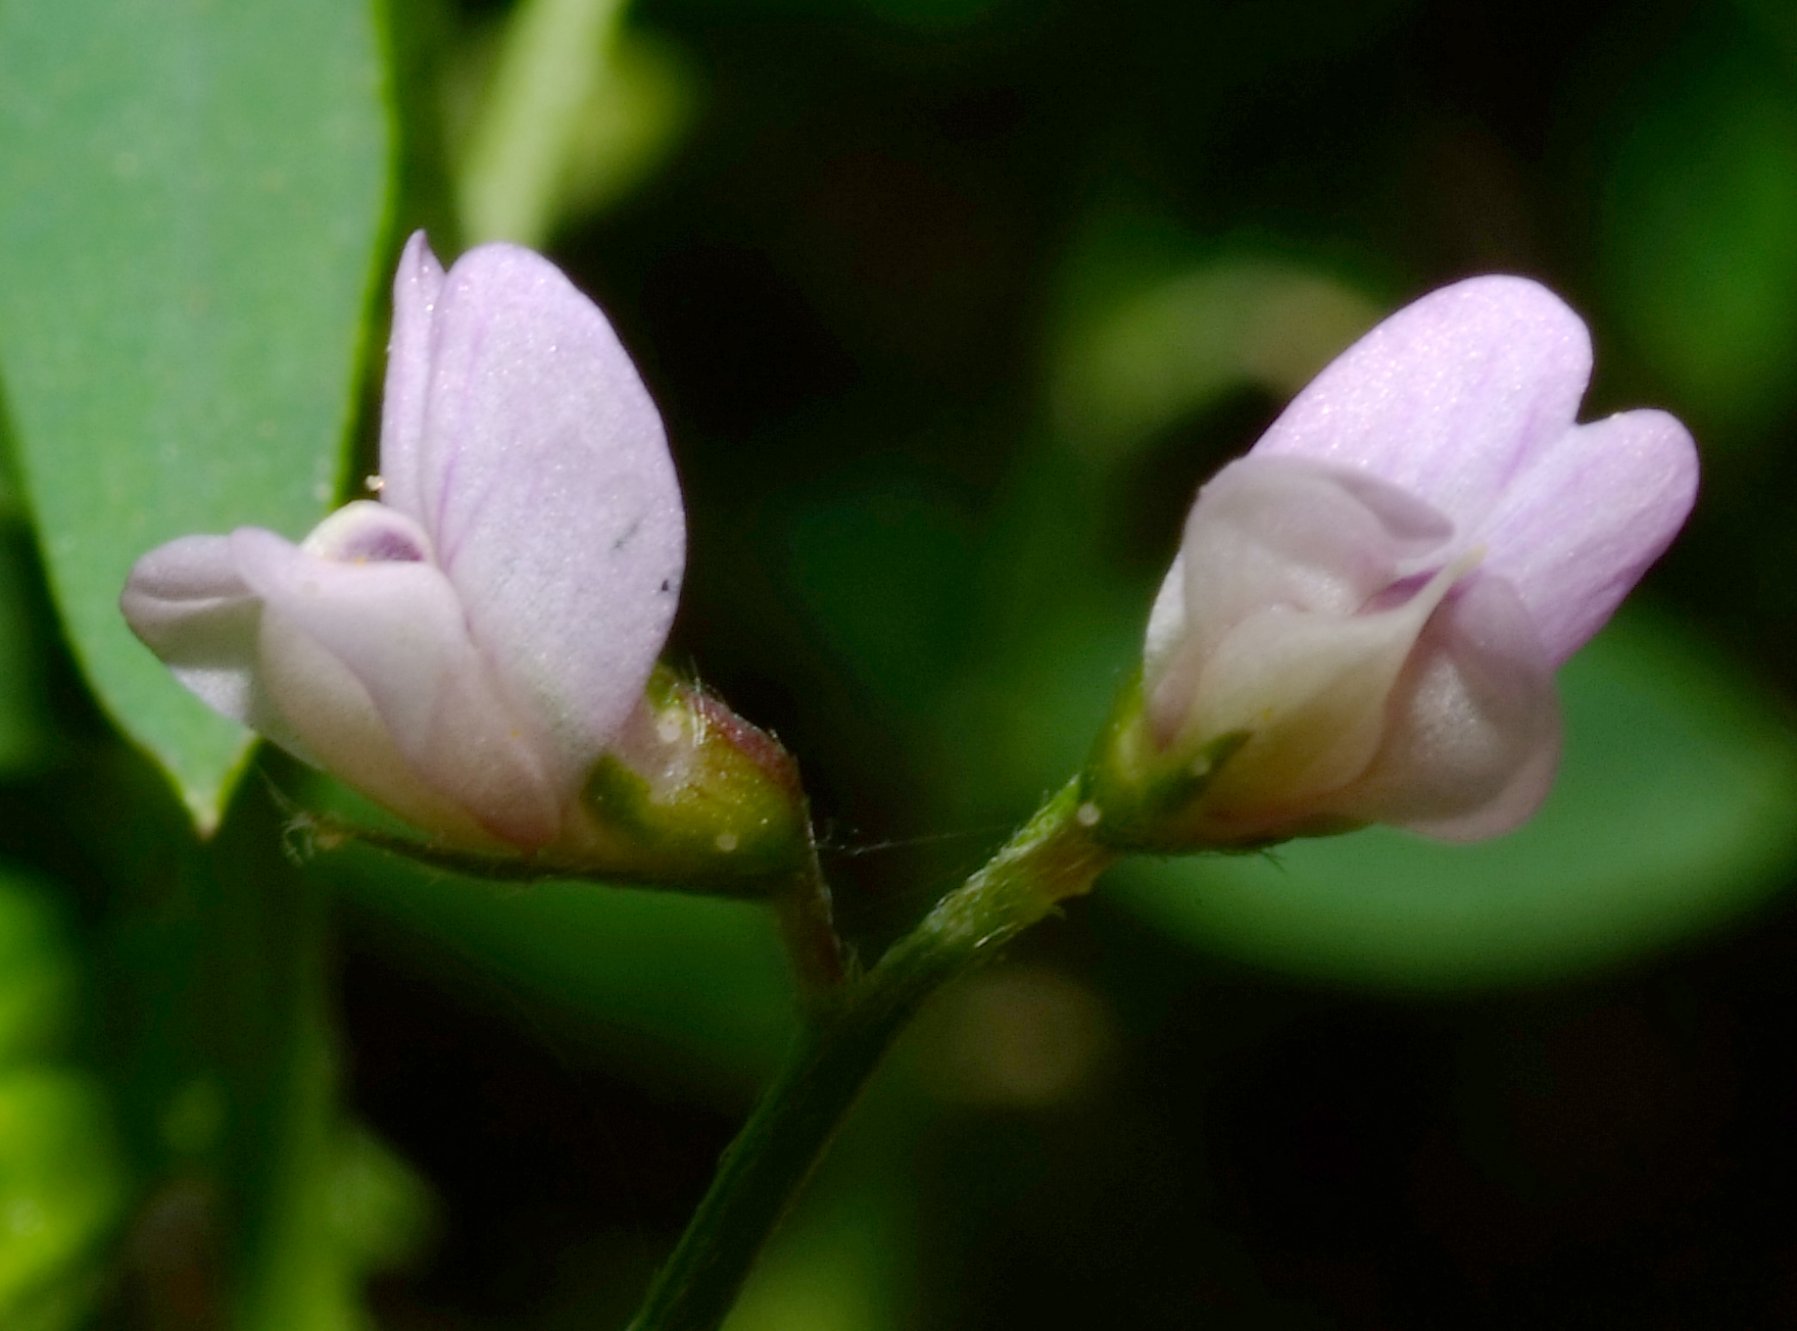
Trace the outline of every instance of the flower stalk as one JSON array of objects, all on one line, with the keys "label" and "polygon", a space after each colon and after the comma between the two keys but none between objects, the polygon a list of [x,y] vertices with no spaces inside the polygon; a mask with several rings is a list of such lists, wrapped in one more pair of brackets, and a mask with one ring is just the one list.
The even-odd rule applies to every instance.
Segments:
[{"label": "flower stalk", "polygon": [[837,1134],[837,1130],[887,1049],[931,993],[992,959],[1009,939],[1054,912],[1059,902],[1085,893],[1116,855],[1099,844],[1083,817],[1079,782],[1063,787],[983,868],[947,896],[866,975],[851,983],[831,1011],[812,1024],[722,1160],[717,1175],[670,1259],[655,1280],[630,1331],[711,1331],[726,1317],[756,1257]]}]

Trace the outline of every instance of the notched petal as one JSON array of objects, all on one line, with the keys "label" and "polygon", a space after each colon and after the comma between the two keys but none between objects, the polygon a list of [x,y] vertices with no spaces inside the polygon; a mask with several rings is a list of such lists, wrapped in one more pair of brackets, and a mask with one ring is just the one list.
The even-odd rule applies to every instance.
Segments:
[{"label": "notched petal", "polygon": [[1562,663],[1597,631],[1684,524],[1696,497],[1698,462],[1693,438],[1678,420],[1661,411],[1639,409],[1568,430],[1513,486],[1481,537],[1489,549],[1489,567],[1513,584],[1554,663]]}]

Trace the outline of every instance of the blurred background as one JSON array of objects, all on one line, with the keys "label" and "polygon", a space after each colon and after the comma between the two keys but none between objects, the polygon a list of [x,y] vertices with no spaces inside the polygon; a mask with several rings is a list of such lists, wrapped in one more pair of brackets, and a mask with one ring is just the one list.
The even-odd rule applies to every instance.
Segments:
[{"label": "blurred background", "polygon": [[[1005,0],[536,0],[532,6],[393,0],[385,35],[399,174],[380,266],[422,224],[442,254],[496,235],[541,245],[611,314],[665,415],[688,499],[690,567],[673,655],[801,757],[846,933],[869,959],[1077,767],[1128,669],[1190,498],[1335,351],[1405,300],[1476,271],[1528,273],[1560,291],[1592,324],[1598,362],[1586,414],[1662,405],[1690,425],[1704,454],[1704,493],[1691,527],[1621,618],[1565,671],[1565,776],[1537,821],[1498,843],[1448,850],[1380,831],[1253,856],[1130,864],[931,1007],[890,1060],[755,1278],[730,1331],[1237,1327],[1779,1326],[1797,1322],[1797,907],[1787,889],[1797,868],[1797,522],[1797,12],[1782,0],[1568,3],[1525,16],[1508,3]],[[283,861],[274,798],[306,804],[329,793],[278,755],[258,755],[231,823],[251,872],[323,886],[329,915],[257,927],[328,929],[329,966],[248,980],[316,993],[335,1025],[302,1035],[278,1085],[248,1076],[268,1050],[184,981],[197,949],[243,937],[162,881],[176,801],[103,720],[63,646],[22,504],[9,500],[0,613],[0,1300],[6,1325],[224,1326],[212,1288],[234,1240],[217,1179],[268,1170],[268,1140],[319,1195],[320,1222],[261,1242],[344,1283],[368,1323],[403,1330],[622,1326],[794,1029],[790,988],[770,923],[756,907],[568,885],[496,888],[351,850]],[[371,296],[361,447],[369,457],[386,308]],[[327,1140],[280,1136],[294,1106],[335,1096]],[[284,1326],[338,1325],[295,1306]]]}]

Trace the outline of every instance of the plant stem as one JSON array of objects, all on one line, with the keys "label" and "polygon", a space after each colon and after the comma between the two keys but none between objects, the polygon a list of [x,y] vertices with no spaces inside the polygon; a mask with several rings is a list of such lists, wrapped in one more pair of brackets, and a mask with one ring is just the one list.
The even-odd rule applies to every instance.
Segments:
[{"label": "plant stem", "polygon": [[207,855],[214,881],[208,946],[220,983],[213,1018],[220,1028],[224,1072],[231,1106],[223,1165],[237,1228],[228,1325],[247,1331],[274,1331],[288,1327],[348,1328],[358,1324],[356,1272],[338,1234],[334,1174],[337,1124],[335,1062],[328,993],[328,901],[320,885],[295,870],[282,853],[277,812],[254,783],[244,783]]},{"label": "plant stem", "polygon": [[775,887],[773,903],[782,938],[800,988],[800,999],[807,1017],[822,1018],[836,1003],[848,974],[846,952],[834,925],[831,892],[819,866],[816,848],[807,834],[801,868]]},{"label": "plant stem", "polygon": [[1004,943],[1054,910],[1058,901],[1084,893],[1115,855],[1095,842],[1079,816],[1078,782],[1061,790],[988,864],[940,902],[916,928],[892,947],[873,970],[850,986],[835,1011],[811,1028],[723,1157],[717,1175],[671,1258],[657,1277],[630,1331],[713,1331],[725,1318],[758,1253],[819,1161],[874,1068],[925,999],[942,985],[990,960]]}]

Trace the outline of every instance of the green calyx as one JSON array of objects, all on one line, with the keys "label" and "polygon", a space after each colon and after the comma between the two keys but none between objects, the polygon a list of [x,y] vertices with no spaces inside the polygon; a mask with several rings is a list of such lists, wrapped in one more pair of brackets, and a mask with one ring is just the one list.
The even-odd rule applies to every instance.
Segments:
[{"label": "green calyx", "polygon": [[736,895],[759,895],[809,862],[812,851],[807,809],[795,762],[773,738],[740,718],[713,695],[660,667],[646,689],[644,709],[616,752],[604,754],[589,773],[582,795],[594,861],[623,878],[660,885]]},{"label": "green calyx", "polygon": [[1147,716],[1142,677],[1138,670],[1122,687],[1081,778],[1081,798],[1093,821],[1093,837],[1114,849],[1171,854],[1199,849],[1247,848],[1220,844],[1205,826],[1204,795],[1221,770],[1251,737],[1246,730],[1229,731],[1198,744],[1161,745]]}]

